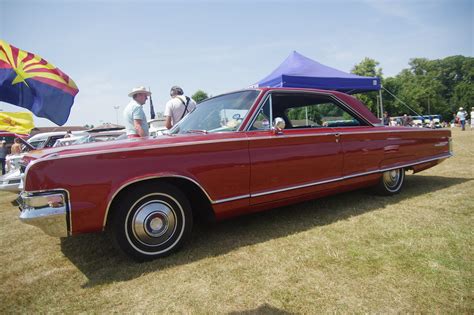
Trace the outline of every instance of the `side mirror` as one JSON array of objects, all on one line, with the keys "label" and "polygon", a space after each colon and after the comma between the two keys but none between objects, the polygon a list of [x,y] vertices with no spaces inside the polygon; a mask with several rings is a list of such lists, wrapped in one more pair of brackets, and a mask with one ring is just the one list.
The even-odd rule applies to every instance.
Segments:
[{"label": "side mirror", "polygon": [[283,118],[279,117],[276,117],[274,120],[272,129],[274,134],[281,134],[283,129],[285,128],[286,124]]}]

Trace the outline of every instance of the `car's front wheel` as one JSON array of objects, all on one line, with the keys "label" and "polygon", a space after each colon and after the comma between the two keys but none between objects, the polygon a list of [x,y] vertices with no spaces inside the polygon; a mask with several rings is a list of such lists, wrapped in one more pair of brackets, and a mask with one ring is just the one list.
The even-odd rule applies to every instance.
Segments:
[{"label": "car's front wheel", "polygon": [[128,190],[116,203],[109,227],[114,242],[120,249],[133,258],[140,261],[166,256],[180,248],[189,237],[192,229],[193,219],[191,208],[189,202],[183,193],[174,186],[164,183],[141,185]]},{"label": "car's front wheel", "polygon": [[402,167],[398,169],[390,170],[383,173],[381,178],[379,182],[375,188],[377,193],[383,195],[391,195],[399,193],[401,191],[404,181],[405,175],[405,171]]}]

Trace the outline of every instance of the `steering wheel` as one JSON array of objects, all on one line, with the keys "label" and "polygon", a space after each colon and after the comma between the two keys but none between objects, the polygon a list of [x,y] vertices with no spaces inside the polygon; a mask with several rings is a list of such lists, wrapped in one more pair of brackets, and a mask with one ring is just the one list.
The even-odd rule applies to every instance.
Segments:
[{"label": "steering wheel", "polygon": [[241,122],[243,119],[239,113],[237,113],[233,115],[232,118],[236,120],[237,121]]}]

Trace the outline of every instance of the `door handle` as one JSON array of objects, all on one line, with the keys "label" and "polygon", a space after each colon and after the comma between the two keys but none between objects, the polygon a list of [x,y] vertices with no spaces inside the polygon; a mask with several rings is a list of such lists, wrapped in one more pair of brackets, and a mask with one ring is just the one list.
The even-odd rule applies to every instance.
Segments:
[{"label": "door handle", "polygon": [[339,143],[340,139],[340,134],[338,133],[335,134],[335,139],[336,143]]}]

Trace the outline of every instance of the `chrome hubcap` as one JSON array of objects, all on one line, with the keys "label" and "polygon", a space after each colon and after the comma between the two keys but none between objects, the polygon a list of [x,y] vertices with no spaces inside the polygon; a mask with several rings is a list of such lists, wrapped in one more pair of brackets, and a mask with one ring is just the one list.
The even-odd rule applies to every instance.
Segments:
[{"label": "chrome hubcap", "polygon": [[175,213],[170,205],[162,201],[154,200],[143,205],[137,210],[133,218],[132,227],[133,233],[138,241],[146,245],[151,246],[157,246],[167,241],[173,234],[176,229],[177,222]]},{"label": "chrome hubcap", "polygon": [[400,180],[401,172],[400,170],[390,170],[392,171],[388,171],[383,174],[383,180],[386,187],[390,189],[394,189],[398,185]]}]

